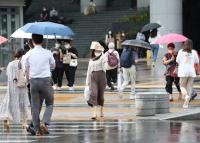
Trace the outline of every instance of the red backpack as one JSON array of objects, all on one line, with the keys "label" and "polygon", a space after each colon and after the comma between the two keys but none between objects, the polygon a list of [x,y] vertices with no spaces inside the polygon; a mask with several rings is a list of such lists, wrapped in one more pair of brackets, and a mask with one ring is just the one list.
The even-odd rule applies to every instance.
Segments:
[{"label": "red backpack", "polygon": [[117,66],[119,61],[118,61],[117,57],[114,53],[115,50],[113,50],[110,54],[108,51],[108,65],[112,67],[113,67]]}]

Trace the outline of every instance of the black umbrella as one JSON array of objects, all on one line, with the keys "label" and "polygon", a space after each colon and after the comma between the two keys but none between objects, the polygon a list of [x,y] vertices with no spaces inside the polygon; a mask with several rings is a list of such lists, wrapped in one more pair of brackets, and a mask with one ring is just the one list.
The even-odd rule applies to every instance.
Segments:
[{"label": "black umbrella", "polygon": [[138,39],[135,39],[131,40],[124,40],[126,41],[122,42],[122,46],[128,46],[139,47],[147,49],[151,49],[150,44],[144,41]]},{"label": "black umbrella", "polygon": [[141,32],[145,32],[148,31],[162,27],[161,26],[161,25],[157,23],[150,23],[145,25],[144,25],[142,29],[141,28]]}]

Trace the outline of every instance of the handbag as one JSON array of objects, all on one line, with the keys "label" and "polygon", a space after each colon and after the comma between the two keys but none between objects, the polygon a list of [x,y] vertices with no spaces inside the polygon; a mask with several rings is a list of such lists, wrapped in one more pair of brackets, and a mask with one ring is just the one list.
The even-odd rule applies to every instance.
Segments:
[{"label": "handbag", "polygon": [[84,90],[84,97],[86,101],[88,101],[90,97],[90,91],[89,86],[86,86]]},{"label": "handbag", "polygon": [[17,79],[17,87],[22,87],[20,88],[25,87],[26,87],[27,79],[26,81],[25,75],[21,67],[22,65],[21,64],[21,60],[18,65],[17,76],[18,76]]},{"label": "handbag", "polygon": [[76,59],[71,59],[69,65],[72,67],[77,67],[78,65],[78,60]]},{"label": "handbag", "polygon": [[70,64],[71,59],[71,55],[69,54],[64,54],[63,57],[63,64]]}]

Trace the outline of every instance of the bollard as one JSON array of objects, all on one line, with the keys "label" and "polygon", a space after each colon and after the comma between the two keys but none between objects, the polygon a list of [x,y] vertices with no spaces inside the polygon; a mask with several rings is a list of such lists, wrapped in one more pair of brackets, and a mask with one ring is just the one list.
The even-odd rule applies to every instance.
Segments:
[{"label": "bollard", "polygon": [[156,113],[156,108],[155,95],[151,94],[136,94],[135,104],[136,108],[136,116],[154,116]]},{"label": "bollard", "polygon": [[151,64],[151,50],[147,50],[146,58],[147,62],[147,66],[150,66]]},{"label": "bollard", "polygon": [[169,98],[166,93],[157,93],[156,95],[155,93],[156,108],[156,114],[164,114],[169,113]]}]

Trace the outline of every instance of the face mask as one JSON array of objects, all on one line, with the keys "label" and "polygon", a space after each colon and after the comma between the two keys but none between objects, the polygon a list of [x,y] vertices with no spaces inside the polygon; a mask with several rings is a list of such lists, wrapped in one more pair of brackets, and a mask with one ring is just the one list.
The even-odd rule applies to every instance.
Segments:
[{"label": "face mask", "polygon": [[168,50],[168,51],[171,55],[173,52],[173,50]]},{"label": "face mask", "polygon": [[55,47],[56,49],[60,47],[60,44],[55,44]]},{"label": "face mask", "polygon": [[70,44],[65,44],[65,48],[68,49],[71,47]]},{"label": "face mask", "polygon": [[102,54],[100,52],[96,52],[94,53],[95,57],[98,57]]}]

